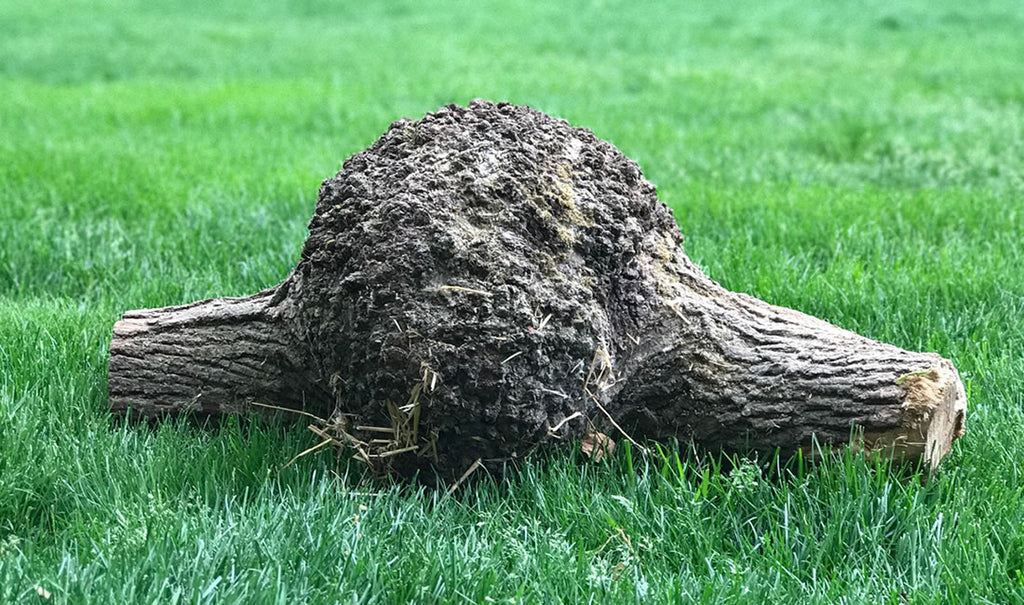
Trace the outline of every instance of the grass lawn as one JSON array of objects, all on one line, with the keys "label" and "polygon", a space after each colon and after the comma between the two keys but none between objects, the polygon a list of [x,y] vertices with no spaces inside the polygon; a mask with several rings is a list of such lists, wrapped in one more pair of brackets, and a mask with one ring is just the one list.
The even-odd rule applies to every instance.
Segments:
[{"label": "grass lawn", "polygon": [[[772,0],[742,3],[418,1],[158,2],[0,2],[0,603],[585,603],[1024,603],[1024,41],[1024,9],[1017,0],[795,3]],[[689,255],[722,284],[909,349],[935,351],[955,361],[969,390],[967,433],[928,484],[848,453],[809,468],[764,458],[742,461],[732,473],[686,445],[647,457],[620,451],[610,463],[592,464],[567,451],[458,490],[455,496],[364,479],[361,469],[326,451],[285,464],[314,441],[306,430],[239,420],[205,431],[179,422],[154,427],[116,425],[106,410],[106,362],[112,324],[124,310],[248,293],[280,282],[297,260],[320,181],[382,133],[391,120],[478,97],[524,103],[590,128],[638,161],[680,221]]]}]

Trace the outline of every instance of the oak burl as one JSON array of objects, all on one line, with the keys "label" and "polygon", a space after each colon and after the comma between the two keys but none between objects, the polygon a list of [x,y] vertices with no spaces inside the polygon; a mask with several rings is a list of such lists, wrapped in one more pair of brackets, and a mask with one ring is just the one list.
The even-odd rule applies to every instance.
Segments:
[{"label": "oak burl", "polygon": [[109,364],[109,401],[112,411],[146,417],[190,413],[217,415],[245,412],[256,403],[306,411],[326,419],[368,462],[401,471],[429,469],[454,477],[479,458],[483,464],[522,457],[542,444],[558,440],[570,443],[593,430],[643,439],[692,441],[708,448],[776,450],[788,453],[818,443],[856,446],[935,467],[964,430],[966,396],[954,364],[936,354],[911,352],[861,336],[799,312],[723,289],[686,257],[675,218],[635,163],[592,133],[524,106],[476,101],[465,107],[450,105],[419,120],[398,119],[371,147],[349,158],[336,176],[323,182],[299,264],[280,285],[245,298],[219,298],[182,306],[129,311],[114,325]]}]

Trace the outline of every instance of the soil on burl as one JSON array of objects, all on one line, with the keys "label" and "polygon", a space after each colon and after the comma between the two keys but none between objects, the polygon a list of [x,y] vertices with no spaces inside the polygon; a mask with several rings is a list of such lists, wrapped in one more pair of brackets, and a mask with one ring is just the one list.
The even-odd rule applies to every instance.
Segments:
[{"label": "soil on burl", "polygon": [[560,438],[581,437],[594,407],[585,382],[596,379],[595,358],[618,358],[624,341],[644,332],[644,305],[656,299],[655,286],[638,267],[638,258],[682,241],[673,217],[635,163],[592,133],[524,106],[476,101],[465,107],[450,105],[419,120],[398,120],[374,145],[348,159],[340,173],[323,183],[302,258],[290,281],[288,296],[298,310],[299,341],[308,344],[321,376],[330,382],[336,409],[357,416],[359,425],[391,425],[387,404],[407,405],[414,390],[420,409],[421,440],[434,439],[443,466],[464,464],[476,458],[512,458],[547,438],[549,430],[577,412],[581,414],[558,429]]}]

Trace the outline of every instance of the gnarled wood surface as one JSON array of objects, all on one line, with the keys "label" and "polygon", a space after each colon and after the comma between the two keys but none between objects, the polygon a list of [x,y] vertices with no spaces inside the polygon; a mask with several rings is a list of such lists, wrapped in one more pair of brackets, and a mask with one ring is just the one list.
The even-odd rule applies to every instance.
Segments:
[{"label": "gnarled wood surface", "polygon": [[688,261],[675,220],[633,162],[591,133],[525,107],[477,101],[467,108],[449,106],[418,121],[398,120],[373,146],[349,159],[336,177],[324,181],[299,265],[280,286],[247,298],[204,301],[184,306],[128,312],[113,328],[109,380],[111,409],[149,415],[185,412],[218,414],[242,411],[255,401],[334,417],[340,431],[398,470],[429,468],[452,475],[476,460],[503,460],[523,455],[545,441],[582,437],[589,424],[610,433],[616,424],[636,438],[680,438],[711,447],[796,450],[812,442],[846,444],[852,435],[861,446],[935,466],[964,429],[965,395],[954,365],[935,354],[910,352],[856,335],[798,312],[725,290]]}]

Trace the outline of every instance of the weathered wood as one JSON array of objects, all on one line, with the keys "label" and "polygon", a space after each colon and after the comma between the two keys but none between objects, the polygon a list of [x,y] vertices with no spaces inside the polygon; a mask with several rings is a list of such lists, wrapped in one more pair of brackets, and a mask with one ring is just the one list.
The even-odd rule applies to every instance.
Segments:
[{"label": "weathered wood", "polygon": [[428,466],[454,476],[474,462],[518,457],[547,441],[582,437],[589,425],[610,433],[620,427],[635,438],[680,438],[711,447],[797,450],[812,443],[845,444],[853,437],[860,446],[935,466],[963,431],[966,398],[954,365],[935,354],[910,352],[856,335],[806,315],[720,288],[685,256],[676,222],[632,161],[590,133],[525,107],[474,101],[468,108],[449,106],[418,121],[398,120],[373,146],[349,159],[336,177],[324,181],[300,263],[283,284],[252,297],[130,312],[114,327],[108,384],[112,410],[147,415],[187,412],[219,414],[243,411],[253,400],[341,419],[337,429],[365,446],[361,454],[407,470]]},{"label": "weathered wood", "polygon": [[277,405],[301,409],[306,395],[325,399],[325,393],[317,390],[315,376],[311,375],[301,344],[290,335],[279,306],[273,296],[277,289],[271,289],[250,297],[212,299],[183,306],[129,311],[115,324],[110,350],[108,393],[111,410],[122,413],[133,407],[137,413],[149,416],[187,412],[222,414],[246,411],[248,403],[258,399],[274,401]]},{"label": "weathered wood", "polygon": [[[707,445],[729,449],[780,449],[792,453],[798,447],[807,448],[813,434],[821,443],[844,444],[853,439],[865,449],[886,451],[890,456],[937,465],[963,431],[966,397],[956,369],[950,362],[933,353],[914,353],[857,335],[807,315],[726,290],[702,276],[695,266],[681,258],[662,278],[663,287],[677,290],[662,301],[674,314],[666,314],[652,344],[640,347],[629,368],[621,370],[630,379],[615,395],[611,412],[650,438],[685,437]],[[693,285],[700,282],[702,293],[695,296]]]}]

